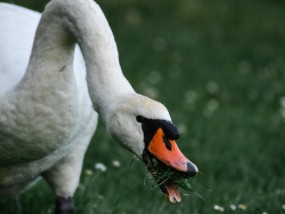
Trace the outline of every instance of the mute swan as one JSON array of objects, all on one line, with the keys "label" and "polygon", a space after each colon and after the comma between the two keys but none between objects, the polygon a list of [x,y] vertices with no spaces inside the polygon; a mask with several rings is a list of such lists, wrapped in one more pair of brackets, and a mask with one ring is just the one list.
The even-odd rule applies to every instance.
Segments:
[{"label": "mute swan", "polygon": [[[108,131],[118,142],[146,162],[142,154],[146,150],[167,165],[190,176],[194,176],[199,169],[181,153],[174,141],[179,135],[178,131],[172,123],[167,109],[160,103],[144,96],[137,94],[122,73],[118,57],[117,47],[112,32],[104,15],[99,6],[93,0],[52,0],[46,7],[42,15],[24,8],[9,4],[0,3],[0,65],[0,195],[14,194],[24,189],[40,175],[48,182],[57,195],[56,206],[56,213],[73,213],[72,197],[78,185],[85,151],[96,128],[97,120],[97,114],[101,117]],[[171,202],[181,201],[179,193],[170,186],[160,186]],[[81,50],[75,46],[77,42]]]}]

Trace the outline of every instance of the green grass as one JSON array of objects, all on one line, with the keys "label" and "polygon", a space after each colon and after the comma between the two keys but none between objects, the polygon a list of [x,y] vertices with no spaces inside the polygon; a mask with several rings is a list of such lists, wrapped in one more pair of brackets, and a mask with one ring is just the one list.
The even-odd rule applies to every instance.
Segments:
[{"label": "green grass", "polygon": [[[99,214],[147,213],[151,214],[164,213],[220,213],[212,208],[216,205],[224,207],[226,213],[285,213],[281,206],[285,204],[285,113],[282,114],[281,98],[285,96],[285,41],[284,14],[285,2],[280,0],[263,0],[241,1],[225,0],[215,1],[211,0],[143,1],[126,1],[100,0],[99,2],[107,16],[116,38],[120,54],[121,64],[125,74],[138,92],[151,95],[166,105],[171,113],[173,121],[181,128],[182,134],[178,143],[181,149],[199,168],[202,173],[195,177],[191,184],[192,188],[206,199],[205,201],[195,195],[184,196],[181,204],[172,206],[168,203],[159,189],[151,189],[151,184],[144,186],[145,168],[142,163],[135,161],[130,166],[133,156],[122,148],[109,136],[101,124],[90,146],[85,159],[84,169],[91,169],[95,172],[90,177],[83,173],[80,186],[75,196],[76,212],[84,214],[94,213]],[[54,195],[45,183],[42,181],[30,190],[20,195],[20,202],[26,214],[52,213],[53,207]],[[0,213],[11,214],[16,212],[16,199],[0,199]],[[21,1],[17,2],[41,9],[46,1]],[[95,162],[103,162],[107,167],[107,171],[103,173],[94,170]],[[230,204],[245,204],[246,210],[238,209],[234,212],[229,208]],[[112,165],[112,160],[119,160],[122,166],[117,168]]]}]

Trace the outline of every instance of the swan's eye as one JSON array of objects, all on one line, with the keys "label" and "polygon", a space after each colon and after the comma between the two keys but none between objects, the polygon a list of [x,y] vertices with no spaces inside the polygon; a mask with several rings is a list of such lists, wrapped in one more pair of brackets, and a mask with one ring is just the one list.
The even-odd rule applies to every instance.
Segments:
[{"label": "swan's eye", "polygon": [[139,116],[136,117],[137,122],[142,123],[144,121],[144,117],[139,115]]}]

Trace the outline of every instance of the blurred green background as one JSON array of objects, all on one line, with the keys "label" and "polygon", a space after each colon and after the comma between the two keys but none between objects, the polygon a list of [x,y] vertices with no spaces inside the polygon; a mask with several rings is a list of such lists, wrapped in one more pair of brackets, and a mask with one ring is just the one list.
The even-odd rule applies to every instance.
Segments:
[{"label": "blurred green background", "polygon": [[[174,1],[168,0],[145,1],[133,0],[98,0],[112,28],[119,48],[121,64],[125,75],[137,91],[160,101],[168,107],[174,122],[180,128],[181,137],[178,143],[181,149],[199,168],[202,173],[192,180],[192,188],[203,197],[205,201],[193,194],[183,197],[183,202],[175,206],[168,204],[158,187],[153,190],[151,184],[144,185],[145,171],[144,165],[136,161],[130,165],[134,157],[118,145],[107,133],[101,122],[87,153],[80,186],[75,196],[76,213],[122,214],[137,213],[141,214],[174,213],[250,213],[285,213],[285,49],[285,1],[281,0],[178,0]],[[42,180],[30,190],[20,195],[19,200],[25,214],[52,213],[54,208],[54,194]],[[13,214],[17,212],[16,198],[0,199],[0,213]],[[16,0],[11,2],[37,10],[42,11],[47,1],[25,0]],[[107,168],[106,172],[101,172],[93,167],[97,163],[103,163]],[[117,167],[113,164],[114,159],[122,165]]]}]

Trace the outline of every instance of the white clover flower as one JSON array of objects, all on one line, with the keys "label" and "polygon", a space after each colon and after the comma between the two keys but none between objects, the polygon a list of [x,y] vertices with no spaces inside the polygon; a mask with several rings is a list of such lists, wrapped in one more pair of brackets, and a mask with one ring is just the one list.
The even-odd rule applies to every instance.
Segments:
[{"label": "white clover flower", "polygon": [[239,65],[238,69],[239,71],[240,72],[245,75],[246,74],[250,73],[252,69],[252,65],[250,64],[251,63],[245,60],[244,60],[240,62]]},{"label": "white clover flower", "polygon": [[187,91],[184,95],[184,99],[186,103],[193,104],[196,102],[197,98],[197,93],[195,91],[191,90]]},{"label": "white clover flower", "polygon": [[148,77],[148,81],[152,84],[154,84],[154,85],[159,83],[161,80],[161,74],[157,71],[151,71],[153,72],[149,73]]},{"label": "white clover flower", "polygon": [[280,104],[282,109],[285,109],[285,96],[282,96],[280,99]]},{"label": "white clover flower", "polygon": [[284,211],[285,209],[285,204],[282,204],[281,207]]},{"label": "white clover flower", "polygon": [[85,175],[89,176],[93,175],[93,171],[91,169],[87,169],[84,171]]},{"label": "white clover flower", "polygon": [[210,99],[207,103],[207,104],[203,112],[203,114],[206,118],[210,118],[213,114],[219,107],[219,102],[215,99]]},{"label": "white clover flower", "polygon": [[121,163],[117,160],[113,160],[112,163],[113,166],[116,167],[120,167],[121,165]]},{"label": "white clover flower", "polygon": [[147,96],[153,99],[156,99],[159,95],[159,91],[157,89],[150,87],[146,87],[143,89],[143,93]]},{"label": "white clover flower", "polygon": [[103,163],[96,163],[94,166],[94,168],[99,170],[103,172],[104,172],[108,169],[107,168]]},{"label": "white clover flower", "polygon": [[210,93],[212,94],[216,94],[219,90],[219,86],[218,83],[212,80],[208,82],[207,82],[206,86],[206,90]]},{"label": "white clover flower", "polygon": [[262,214],[269,214],[266,212],[262,212]]},{"label": "white clover flower", "polygon": [[231,210],[235,211],[237,208],[237,206],[233,204],[229,204],[231,205],[229,206]]},{"label": "white clover flower", "polygon": [[136,24],[140,24],[142,20],[142,18],[141,13],[137,10],[133,8],[129,10],[128,10],[126,14],[126,17],[125,18],[128,23],[131,24],[135,25]]},{"label": "white clover flower", "polygon": [[246,205],[242,204],[240,204],[239,203],[238,208],[242,210],[246,210],[247,209]]},{"label": "white clover flower", "polygon": [[214,205],[213,209],[220,212],[224,212],[224,207],[218,205]]},{"label": "white clover flower", "polygon": [[210,99],[207,104],[207,108],[211,111],[213,112],[218,109],[219,105],[219,102],[218,101],[214,99]]}]

